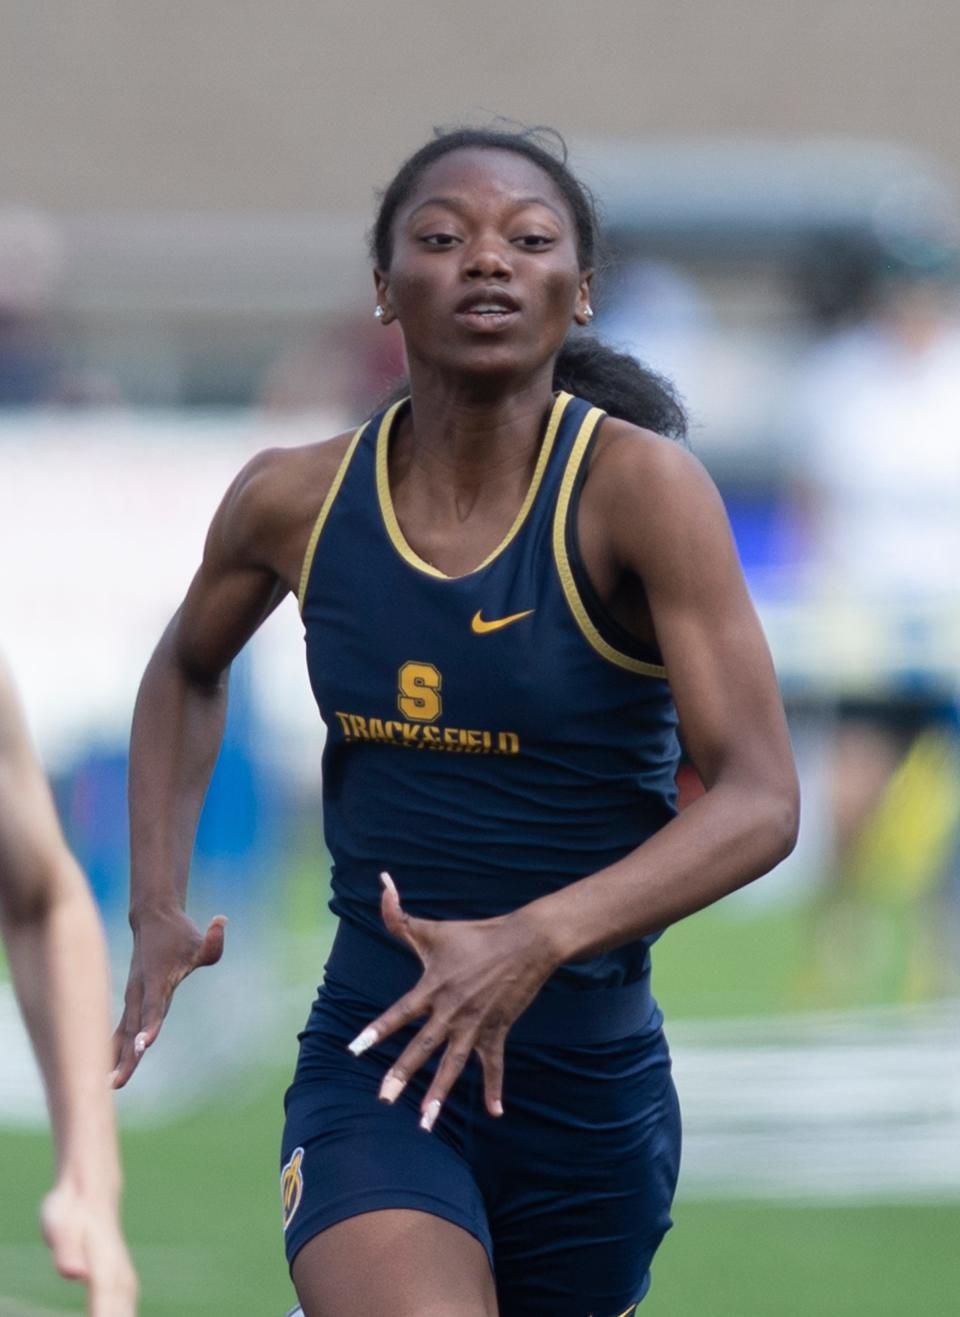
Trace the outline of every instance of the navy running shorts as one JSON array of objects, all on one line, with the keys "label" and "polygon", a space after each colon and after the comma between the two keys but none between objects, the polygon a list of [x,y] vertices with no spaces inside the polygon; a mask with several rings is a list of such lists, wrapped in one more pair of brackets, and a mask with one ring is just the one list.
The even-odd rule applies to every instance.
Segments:
[{"label": "navy running shorts", "polygon": [[415,1075],[394,1107],[377,1100],[383,1074],[416,1031],[412,1026],[355,1059],[345,1046],[388,1002],[335,974],[335,953],[304,1032],[294,1079],[287,1093],[280,1176],[288,1263],[314,1235],[349,1216],[389,1207],[426,1211],[461,1226],[482,1243],[494,1271],[501,1317],[625,1317],[649,1290],[651,1260],[671,1221],[669,1212],[679,1170],[680,1120],[668,1049],[655,1003],[645,1023],[626,1036],[587,1042],[538,1042],[507,1039],[503,1118],[490,1118],[484,1108],[481,1068],[474,1055],[451,1091],[431,1135],[419,1129],[419,1105],[435,1069],[436,1057]]}]

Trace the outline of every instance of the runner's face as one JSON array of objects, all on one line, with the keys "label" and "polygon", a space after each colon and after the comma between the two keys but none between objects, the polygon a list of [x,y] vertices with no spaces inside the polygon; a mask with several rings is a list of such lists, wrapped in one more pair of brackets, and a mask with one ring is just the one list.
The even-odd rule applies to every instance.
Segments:
[{"label": "runner's face", "polygon": [[384,321],[399,320],[411,362],[468,375],[529,375],[540,369],[557,353],[573,321],[586,324],[591,272],[579,270],[574,223],[566,202],[550,177],[532,162],[512,151],[462,148],[430,164],[394,221],[390,271],[376,271],[378,299],[385,309]]}]

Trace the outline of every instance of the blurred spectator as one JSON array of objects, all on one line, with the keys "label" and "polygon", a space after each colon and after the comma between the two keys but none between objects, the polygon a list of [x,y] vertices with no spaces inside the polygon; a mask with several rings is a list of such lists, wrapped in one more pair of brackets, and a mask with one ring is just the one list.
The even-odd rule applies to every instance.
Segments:
[{"label": "blurred spectator", "polygon": [[45,315],[62,273],[63,253],[60,237],[54,225],[41,214],[24,208],[0,209],[0,406],[28,405],[45,398],[57,368],[57,357],[45,323]]},{"label": "blurred spectator", "polygon": [[58,339],[63,323],[57,325],[56,302],[66,263],[63,239],[56,225],[45,215],[27,208],[0,209],[0,408],[47,404],[60,407],[114,407],[122,401],[121,390],[112,372],[65,364]]},{"label": "blurred spectator", "polygon": [[798,455],[811,488],[818,566],[825,578],[856,595],[882,603],[957,596],[960,549],[960,447],[956,431],[960,389],[960,320],[957,316],[954,260],[943,256],[927,270],[888,271],[878,287],[874,310],[861,322],[824,340],[803,373],[798,413],[800,449]]},{"label": "blurred spectator", "polygon": [[258,404],[272,415],[294,415],[306,413],[341,413],[351,424],[365,418],[406,372],[401,336],[393,329],[385,329],[370,318],[349,317],[288,345],[267,370],[259,391]]},{"label": "blurred spectator", "polygon": [[615,271],[611,280],[613,287],[604,286],[597,326],[601,335],[615,346],[632,354],[674,383],[695,415],[703,415],[704,346],[712,325],[711,309],[705,296],[690,277],[677,266],[664,260],[642,257]]},{"label": "blurred spectator", "polygon": [[[876,667],[883,679],[875,688],[843,692],[831,740],[830,789],[834,854],[833,877],[817,936],[822,970],[850,973],[853,930],[862,945],[887,936],[863,921],[859,898],[869,896],[874,908],[895,908],[907,945],[897,987],[907,997],[926,995],[945,985],[933,981],[934,966],[948,964],[929,945],[943,921],[915,918],[919,903],[932,912],[952,869],[959,809],[956,779],[956,680],[944,679],[936,651],[945,644],[960,601],[960,448],[956,422],[960,411],[960,324],[956,296],[957,254],[941,250],[927,252],[922,263],[885,270],[876,283],[871,310],[860,323],[834,333],[817,348],[803,373],[794,420],[813,538],[812,586],[816,597],[840,599],[869,624],[877,644]],[[912,858],[895,855],[891,838],[911,838]],[[848,922],[839,921],[839,903],[852,901],[860,911]]]},{"label": "blurred spectator", "polygon": [[818,235],[803,245],[798,255],[791,290],[820,334],[838,330],[844,326],[860,320],[871,311],[876,289],[878,264],[884,256],[876,243],[864,238],[863,234],[849,235]]}]

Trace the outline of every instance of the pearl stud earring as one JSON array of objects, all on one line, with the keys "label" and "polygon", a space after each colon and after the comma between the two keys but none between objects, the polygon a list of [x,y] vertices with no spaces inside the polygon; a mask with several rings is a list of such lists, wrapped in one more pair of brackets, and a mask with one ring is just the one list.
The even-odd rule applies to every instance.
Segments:
[{"label": "pearl stud earring", "polygon": [[384,309],[381,304],[378,303],[375,307],[374,311],[374,315],[377,319],[381,319],[384,314]]}]

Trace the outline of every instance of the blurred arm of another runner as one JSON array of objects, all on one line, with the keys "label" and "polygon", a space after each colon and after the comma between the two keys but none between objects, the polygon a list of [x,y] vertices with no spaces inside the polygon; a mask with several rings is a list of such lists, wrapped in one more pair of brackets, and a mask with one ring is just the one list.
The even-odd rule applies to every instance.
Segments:
[{"label": "blurred arm of another runner", "polygon": [[122,1235],[119,1217],[121,1180],[113,1106],[106,1079],[109,1068],[109,1002],[107,958],[102,931],[89,889],[63,838],[46,780],[31,744],[9,675],[0,663],[0,924],[17,994],[44,1079],[56,1149],[57,1181],[42,1205],[42,1227],[60,1274],[87,1282],[90,1313],[97,1317],[129,1317],[136,1312],[137,1282]]}]

